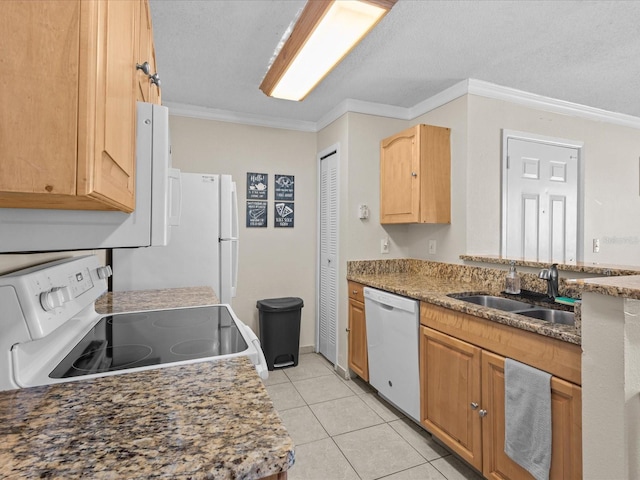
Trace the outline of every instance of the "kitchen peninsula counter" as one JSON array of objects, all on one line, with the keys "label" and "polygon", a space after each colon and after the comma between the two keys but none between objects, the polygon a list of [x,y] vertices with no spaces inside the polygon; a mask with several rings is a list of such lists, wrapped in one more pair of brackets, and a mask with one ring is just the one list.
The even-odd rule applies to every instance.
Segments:
[{"label": "kitchen peninsula counter", "polygon": [[[230,479],[286,478],[286,472],[294,461],[294,446],[250,360],[242,357],[218,361],[198,363],[52,385],[0,392],[0,478],[84,478],[127,479],[131,478]],[[211,289],[205,288],[107,294],[96,305],[104,313],[218,303]]]},{"label": "kitchen peninsula counter", "polygon": [[[347,279],[368,286],[472,315],[499,323],[578,345],[581,343],[579,306],[576,310],[576,326],[554,324],[516,314],[477,305],[450,297],[449,294],[485,294],[500,295],[504,287],[505,271],[499,270],[410,259],[382,261],[348,261]],[[534,289],[524,281],[526,276],[522,275],[523,288]],[[565,309],[566,307],[556,304],[553,308]],[[535,285],[539,291],[541,285]]]}]

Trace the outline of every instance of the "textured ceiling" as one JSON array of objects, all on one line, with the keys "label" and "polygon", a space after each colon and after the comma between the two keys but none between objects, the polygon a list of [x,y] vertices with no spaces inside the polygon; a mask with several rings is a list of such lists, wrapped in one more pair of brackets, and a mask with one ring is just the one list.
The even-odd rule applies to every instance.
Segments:
[{"label": "textured ceiling", "polygon": [[305,0],[151,0],[158,70],[162,79],[163,101],[272,118],[316,122],[344,100],[350,99],[409,108],[463,80],[471,78],[544,96],[640,117],[640,1],[459,1],[401,0],[366,39],[301,103],[266,97],[258,88],[274,50],[286,28],[304,4]]}]

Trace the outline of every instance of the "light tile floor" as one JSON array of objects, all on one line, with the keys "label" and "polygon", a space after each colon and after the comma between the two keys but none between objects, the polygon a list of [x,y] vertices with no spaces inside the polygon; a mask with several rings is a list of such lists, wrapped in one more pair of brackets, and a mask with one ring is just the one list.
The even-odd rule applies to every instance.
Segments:
[{"label": "light tile floor", "polygon": [[479,480],[483,478],[433,439],[430,434],[380,398],[368,384],[357,378],[347,381],[338,376],[329,362],[318,354],[300,355],[298,366],[271,371],[265,385],[295,444],[295,463],[288,473],[288,480],[370,480],[383,478],[390,480]]}]

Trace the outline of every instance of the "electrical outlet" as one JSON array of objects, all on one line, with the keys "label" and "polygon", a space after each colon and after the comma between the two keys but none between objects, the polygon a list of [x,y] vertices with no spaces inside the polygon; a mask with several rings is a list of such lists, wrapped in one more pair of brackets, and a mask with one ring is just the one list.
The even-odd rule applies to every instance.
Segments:
[{"label": "electrical outlet", "polygon": [[598,238],[594,238],[593,241],[593,253],[599,253],[600,249],[600,242]]},{"label": "electrical outlet", "polygon": [[380,252],[383,254],[388,254],[389,252],[389,239],[388,237],[386,238],[382,238],[381,241],[381,245]]},{"label": "electrical outlet", "polygon": [[436,240],[429,240],[428,243],[428,253],[431,254],[436,254],[436,247],[437,243]]}]

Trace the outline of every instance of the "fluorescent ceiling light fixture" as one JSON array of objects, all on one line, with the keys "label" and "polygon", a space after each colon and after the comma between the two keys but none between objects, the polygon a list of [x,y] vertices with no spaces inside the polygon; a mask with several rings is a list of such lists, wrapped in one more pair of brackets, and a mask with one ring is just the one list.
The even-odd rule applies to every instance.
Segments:
[{"label": "fluorescent ceiling light fixture", "polygon": [[291,33],[277,54],[260,86],[261,90],[268,96],[297,101],[304,99],[307,95],[364,37],[386,14],[398,0],[308,0]]}]

